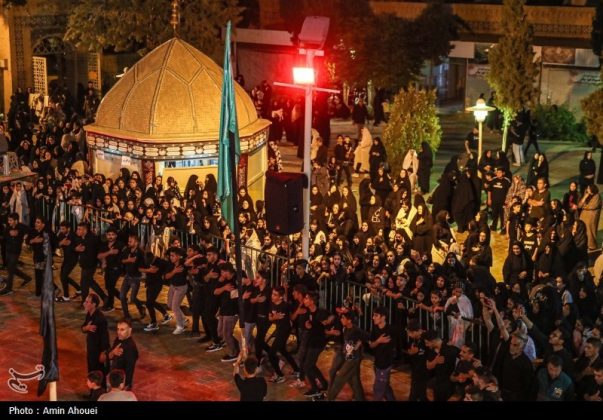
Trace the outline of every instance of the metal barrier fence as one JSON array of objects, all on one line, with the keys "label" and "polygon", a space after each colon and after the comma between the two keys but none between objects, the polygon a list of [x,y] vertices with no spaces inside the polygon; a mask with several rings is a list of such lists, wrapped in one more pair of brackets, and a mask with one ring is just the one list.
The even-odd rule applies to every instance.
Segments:
[{"label": "metal barrier fence", "polygon": [[[123,220],[115,220],[107,211],[90,206],[76,205],[63,202],[59,202],[54,206],[42,206],[42,216],[56,231],[61,222],[66,221],[71,225],[72,230],[77,229],[77,224],[83,221],[89,223],[92,231],[99,235],[105,234],[109,227],[113,226],[119,230],[127,229],[138,236],[143,249],[149,249],[159,253],[165,252],[173,239],[178,239],[182,248],[187,248],[194,244],[200,244],[202,235],[172,228],[156,228],[151,224],[142,222],[134,223]],[[288,258],[242,244],[243,268],[246,274],[252,278],[261,269],[269,274],[269,285],[273,287],[281,285],[287,282],[290,271]],[[232,258],[225,255],[226,244],[223,238],[211,235],[211,241],[225,257]]]},{"label": "metal barrier fence", "polygon": [[[438,318],[420,306],[418,301],[403,296],[397,300],[387,296],[381,291],[372,290],[366,285],[348,281],[340,282],[326,279],[319,283],[320,305],[333,313],[337,307],[353,305],[360,309],[359,326],[369,332],[372,328],[372,316],[375,308],[382,305],[387,309],[389,321],[401,327],[405,325],[409,315],[418,319],[423,330],[438,330],[442,338],[446,340],[450,338],[448,316],[441,311]],[[75,229],[80,221],[87,221],[95,233],[101,235],[116,222],[107,218],[108,212],[88,206],[74,205],[59,201],[53,208],[43,207],[42,216],[57,230],[59,223],[65,220]],[[269,274],[269,283],[271,287],[288,284],[291,271],[288,258],[242,244],[243,268],[248,276],[253,277],[261,269]],[[480,319],[465,319],[465,339],[474,343],[478,355],[484,360],[489,351],[489,334]],[[149,223],[138,223],[134,225],[128,221],[118,220],[118,228],[129,228],[139,236],[143,248],[150,249],[159,242],[164,242],[164,252],[167,247],[165,243],[166,235],[165,230],[158,232]],[[171,239],[177,238],[183,248],[202,242],[199,234],[168,228],[164,228],[169,230],[167,237]],[[224,239],[216,236],[211,236],[212,243],[225,257],[226,247]]]},{"label": "metal barrier fence", "polygon": [[[387,296],[381,291],[376,291],[363,284],[348,281],[342,282],[332,281],[327,279],[319,283],[319,291],[321,306],[325,307],[328,311],[334,313],[337,307],[348,306],[353,306],[359,310],[359,327],[367,331],[372,330],[372,318],[375,308],[382,306],[386,308],[389,322],[395,327],[402,329],[406,324],[409,317],[417,318],[423,330],[437,330],[444,341],[451,339],[452,334],[448,315],[440,311],[437,316],[420,306],[418,301],[407,297],[401,297],[397,299]],[[475,346],[476,354],[481,360],[486,360],[490,350],[489,332],[481,319],[469,319],[463,318],[464,338]]]}]

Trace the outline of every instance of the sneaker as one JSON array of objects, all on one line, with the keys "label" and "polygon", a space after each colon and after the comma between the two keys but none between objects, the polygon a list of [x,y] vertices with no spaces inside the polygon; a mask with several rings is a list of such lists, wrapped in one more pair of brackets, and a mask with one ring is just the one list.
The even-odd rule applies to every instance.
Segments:
[{"label": "sneaker", "polygon": [[200,336],[200,332],[196,331],[190,331],[187,338],[194,339],[198,339]]},{"label": "sneaker", "polygon": [[197,341],[197,342],[202,344],[211,341],[211,340],[208,336],[204,336],[200,338]]},{"label": "sneaker", "polygon": [[325,401],[326,399],[326,397],[324,393],[320,392],[319,395],[317,395],[311,398],[312,401]]},{"label": "sneaker", "polygon": [[58,296],[60,297],[55,298],[55,301],[59,303],[63,303],[71,301],[69,297],[62,296]]},{"label": "sneaker", "polygon": [[274,375],[273,377],[268,380],[273,383],[277,383],[279,384],[285,382],[285,377],[283,376]]},{"label": "sneaker", "polygon": [[302,374],[298,371],[294,371],[292,374],[293,377],[297,379],[299,379],[301,375]]},{"label": "sneaker", "polygon": [[183,327],[177,326],[175,330],[173,332],[174,335],[179,335],[185,332],[185,328]]},{"label": "sneaker", "polygon": [[105,313],[109,313],[115,311],[115,308],[113,307],[103,307],[102,306],[101,311]]},{"label": "sneaker", "polygon": [[238,355],[226,355],[221,358],[221,362],[232,362],[237,360],[238,359]]},{"label": "sneaker", "polygon": [[81,290],[77,290],[75,293],[76,296],[81,296]]},{"label": "sneaker", "polygon": [[323,392],[316,390],[317,391],[311,390],[307,391],[302,395],[307,398],[312,398],[317,396],[321,394]]},{"label": "sneaker", "polygon": [[144,329],[144,331],[148,332],[155,331],[159,330],[159,326],[155,323],[149,323]]},{"label": "sneaker", "polygon": [[206,352],[210,353],[218,351],[222,349],[223,347],[219,344],[213,343],[207,347]]},{"label": "sneaker", "polygon": [[303,388],[307,385],[305,383],[298,378],[299,379],[297,379],[289,384],[289,387],[296,388]]},{"label": "sneaker", "polygon": [[13,291],[6,288],[5,288],[0,291],[0,295],[12,295],[14,292]]},{"label": "sneaker", "polygon": [[163,317],[163,321],[160,323],[163,325],[169,324],[172,319],[173,321],[173,316],[168,314],[167,314]]}]

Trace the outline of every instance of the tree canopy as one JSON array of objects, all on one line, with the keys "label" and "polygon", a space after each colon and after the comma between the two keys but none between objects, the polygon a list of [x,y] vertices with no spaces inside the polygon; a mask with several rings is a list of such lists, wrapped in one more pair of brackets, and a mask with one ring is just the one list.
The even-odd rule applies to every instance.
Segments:
[{"label": "tree canopy", "polygon": [[488,55],[490,70],[488,77],[488,82],[496,92],[496,105],[502,112],[504,117],[503,124],[503,149],[506,149],[506,143],[508,128],[516,113],[525,107],[530,107],[534,105],[538,90],[535,84],[538,71],[534,58],[534,54],[532,46],[533,36],[533,30],[527,19],[524,9],[524,0],[504,0],[502,22],[502,35],[499,39],[497,44],[490,49]]},{"label": "tree canopy", "polygon": [[[111,48],[118,52],[134,50],[143,55],[173,36],[173,30],[170,25],[171,11],[171,0],[78,0],[74,1],[62,0],[49,0],[49,4],[55,3],[66,8],[70,11],[65,39],[92,51]],[[217,61],[221,61],[223,45],[221,41],[220,32],[228,20],[232,20],[234,26],[238,22],[241,11],[236,0],[199,0],[180,2],[180,23],[178,31],[179,36]]]},{"label": "tree canopy", "polygon": [[335,81],[347,81],[351,83],[365,84],[371,79],[376,86],[397,90],[418,79],[425,60],[432,60],[436,63],[450,52],[452,39],[456,38],[459,21],[452,13],[452,9],[441,0],[433,0],[415,21],[406,20],[390,14],[375,15],[372,11],[368,0],[302,0],[293,2],[281,0],[281,15],[287,29],[294,32],[299,30],[305,16],[318,15],[331,17],[331,24],[326,46],[326,60],[335,68]]},{"label": "tree canopy", "polygon": [[423,141],[427,142],[434,152],[439,148],[442,132],[437,114],[435,90],[429,90],[419,89],[411,86],[407,89],[401,89],[395,97],[392,105],[388,123],[383,133],[383,142],[388,152],[388,160],[394,173],[400,170],[405,154],[411,149],[420,150],[420,146]]}]

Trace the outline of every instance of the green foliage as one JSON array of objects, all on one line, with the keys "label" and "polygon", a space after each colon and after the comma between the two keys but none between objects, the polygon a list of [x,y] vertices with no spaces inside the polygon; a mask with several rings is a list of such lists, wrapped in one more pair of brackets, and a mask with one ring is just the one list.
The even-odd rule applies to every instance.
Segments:
[{"label": "green foliage", "polygon": [[439,148],[442,132],[436,110],[436,95],[435,90],[429,90],[417,89],[411,85],[408,89],[401,89],[395,97],[392,105],[388,123],[383,134],[383,142],[386,148],[389,162],[394,174],[401,168],[404,157],[410,148],[420,151],[420,145],[424,140],[428,143],[434,152]]},{"label": "green foliage", "polygon": [[[143,55],[173,36],[173,30],[170,25],[171,11],[171,0],[78,0],[74,6],[73,1],[61,0],[49,0],[49,3],[56,3],[59,7],[68,3],[70,12],[65,39],[92,51],[108,48],[112,48],[116,51],[136,51]],[[237,0],[197,0],[181,2],[180,11],[181,20],[178,32],[180,37],[213,58],[220,62],[223,47],[220,35],[221,30],[229,19],[233,21],[233,27],[238,21],[241,10],[237,5]]]},{"label": "green foliage", "polygon": [[584,125],[576,121],[575,114],[565,105],[560,106],[552,105],[537,105],[534,116],[537,120],[541,138],[545,139],[578,142],[586,142],[587,138]]},{"label": "green foliage", "polygon": [[442,0],[433,0],[415,21],[406,20],[391,14],[374,15],[367,0],[301,0],[297,1],[280,0],[281,15],[288,30],[296,32],[300,29],[305,16],[318,15],[331,17],[329,34],[325,48],[327,61],[330,67],[335,69],[335,81],[347,81],[352,84],[366,85],[371,79],[375,86],[395,90],[408,85],[419,78],[425,60],[431,60],[436,63],[450,53],[451,40],[455,38],[459,21],[453,14],[450,5],[444,4]]},{"label": "green foliage", "polygon": [[[600,87],[599,89],[592,93],[581,101],[585,124],[588,134],[597,136],[600,143],[603,142],[603,88]],[[602,78],[603,76],[603,69],[602,71]]]},{"label": "green foliage", "polygon": [[503,13],[501,25],[503,35],[498,39],[498,44],[491,48],[488,55],[490,70],[488,77],[488,82],[496,92],[497,99],[496,104],[503,113],[503,149],[506,149],[507,134],[509,125],[517,112],[524,107],[529,108],[535,104],[538,90],[535,86],[538,69],[534,60],[534,55],[532,47],[533,37],[533,30],[527,19],[524,9],[524,0],[503,0]]}]

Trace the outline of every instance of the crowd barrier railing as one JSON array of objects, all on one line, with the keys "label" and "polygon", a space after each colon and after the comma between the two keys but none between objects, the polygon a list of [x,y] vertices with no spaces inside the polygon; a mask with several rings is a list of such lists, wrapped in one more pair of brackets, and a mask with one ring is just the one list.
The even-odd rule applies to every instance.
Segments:
[{"label": "crowd barrier railing", "polygon": [[[372,328],[372,318],[375,308],[382,306],[386,308],[390,322],[405,325],[410,313],[419,320],[422,330],[437,330],[443,339],[448,340],[451,335],[448,323],[448,316],[442,312],[435,316],[420,305],[418,301],[407,297],[395,299],[386,295],[383,290],[376,290],[366,285],[349,281],[336,281],[326,277],[319,281],[319,292],[321,305],[333,313],[337,307],[354,306],[359,310],[359,326],[369,332]],[[59,222],[67,220],[74,230],[81,221],[89,222],[94,233],[101,235],[116,222],[108,218],[108,212],[92,207],[58,201],[54,207],[42,207],[43,218],[52,223],[53,228],[58,229]],[[243,269],[250,278],[261,270],[269,274],[269,286],[288,285],[291,271],[290,260],[286,257],[242,244]],[[178,238],[183,248],[202,242],[199,234],[171,228],[165,228],[159,232],[149,223],[133,223],[118,219],[118,228],[128,228],[139,236],[143,248],[150,249],[154,252],[165,252],[171,239]],[[489,335],[481,319],[463,319],[465,339],[474,343],[479,356],[484,360],[489,350]],[[227,247],[224,238],[211,235],[211,240],[224,257],[234,259],[232,250],[226,255]]]}]

